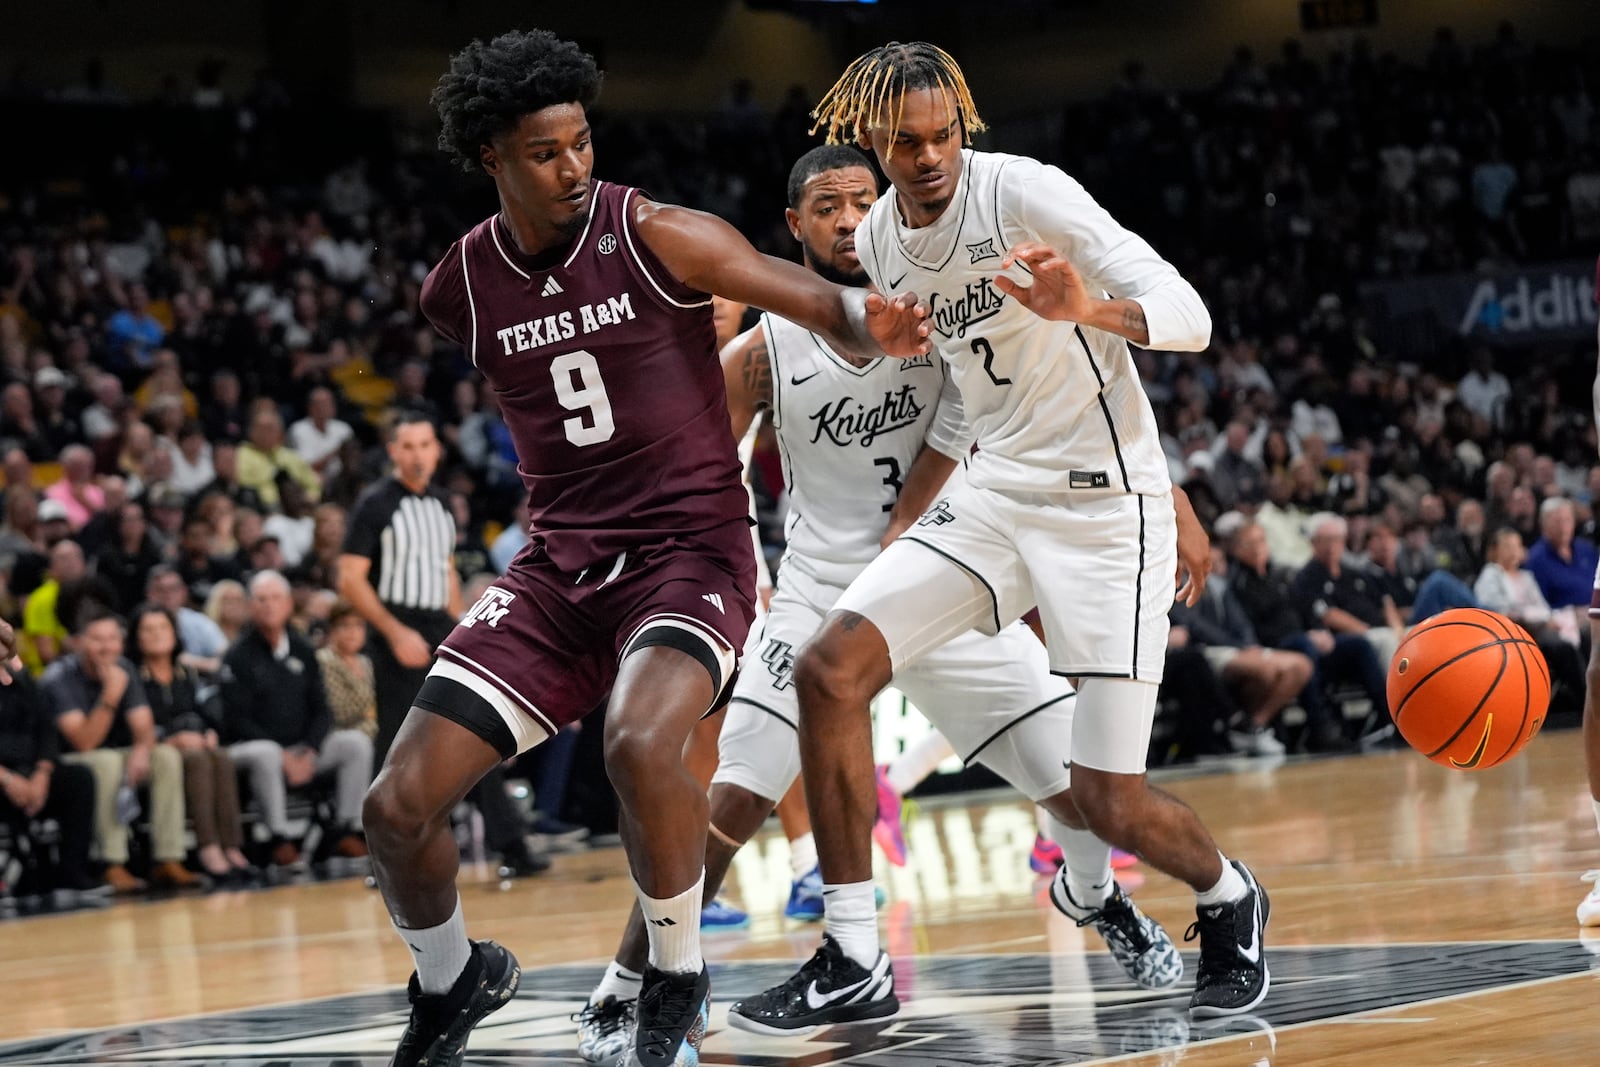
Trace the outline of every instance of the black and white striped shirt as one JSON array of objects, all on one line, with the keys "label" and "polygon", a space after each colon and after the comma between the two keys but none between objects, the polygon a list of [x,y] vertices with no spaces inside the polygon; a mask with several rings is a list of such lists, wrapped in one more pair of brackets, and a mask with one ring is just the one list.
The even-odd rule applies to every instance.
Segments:
[{"label": "black and white striped shirt", "polygon": [[385,606],[433,611],[444,611],[449,600],[456,532],[453,516],[443,491],[431,486],[420,494],[412,492],[392,475],[366,489],[356,502],[350,514],[343,552],[371,560],[368,580]]}]

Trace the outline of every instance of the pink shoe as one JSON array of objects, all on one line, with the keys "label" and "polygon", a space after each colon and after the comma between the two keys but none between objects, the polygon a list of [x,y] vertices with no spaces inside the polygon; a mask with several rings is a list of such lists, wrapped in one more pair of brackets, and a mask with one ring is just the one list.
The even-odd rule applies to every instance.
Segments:
[{"label": "pink shoe", "polygon": [[887,779],[888,764],[879,764],[876,769],[877,795],[877,816],[873,829],[874,839],[892,864],[896,866],[905,866],[907,850],[903,834],[902,817],[902,798],[890,785]]},{"label": "pink shoe", "polygon": [[1029,859],[1030,870],[1038,874],[1045,875],[1054,873],[1064,864],[1064,854],[1059,844],[1037,833]]},{"label": "pink shoe", "polygon": [[1111,865],[1114,870],[1120,871],[1137,865],[1141,861],[1137,855],[1113,848],[1111,855]]}]

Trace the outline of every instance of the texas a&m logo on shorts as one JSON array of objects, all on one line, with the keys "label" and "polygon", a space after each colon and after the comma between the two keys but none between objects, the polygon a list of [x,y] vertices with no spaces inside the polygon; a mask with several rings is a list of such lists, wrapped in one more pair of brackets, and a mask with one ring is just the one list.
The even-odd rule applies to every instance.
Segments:
[{"label": "texas a&m logo on shorts", "polygon": [[462,619],[460,625],[471,628],[481,621],[486,623],[491,628],[495,628],[508,612],[510,603],[515,599],[515,594],[499,588],[490,586],[482,595]]}]

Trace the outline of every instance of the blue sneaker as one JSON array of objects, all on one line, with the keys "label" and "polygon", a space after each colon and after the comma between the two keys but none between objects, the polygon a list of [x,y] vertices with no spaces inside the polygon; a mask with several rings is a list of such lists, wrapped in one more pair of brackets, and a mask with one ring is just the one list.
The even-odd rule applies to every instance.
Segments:
[{"label": "blue sneaker", "polygon": [[823,884],[818,866],[814,866],[811,870],[792,882],[790,895],[784,913],[787,918],[808,922],[821,920],[824,916]]},{"label": "blue sneaker", "polygon": [[746,929],[750,926],[750,918],[747,913],[717,898],[702,907],[700,924],[702,931],[734,931]]}]

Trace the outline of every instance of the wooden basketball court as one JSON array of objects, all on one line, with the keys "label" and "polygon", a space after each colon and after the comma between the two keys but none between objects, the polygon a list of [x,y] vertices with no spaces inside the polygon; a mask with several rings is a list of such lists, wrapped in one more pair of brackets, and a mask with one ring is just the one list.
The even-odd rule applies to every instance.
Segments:
[{"label": "wooden basketball court", "polygon": [[[1136,1064],[1576,1064],[1600,1062],[1600,930],[1583,942],[1574,919],[1582,872],[1600,861],[1576,732],[1542,736],[1508,766],[1474,774],[1444,770],[1408,751],[1188,774],[1163,783],[1200,810],[1229,853],[1247,859],[1270,894],[1272,994],[1254,1015],[1207,1028],[1186,1018],[1189,977],[1172,994],[1148,994],[1127,983],[1097,940],[1054,913],[1026,862],[1034,828],[1030,809],[1000,794],[924,808],[908,831],[913,863],[879,872],[889,897],[881,918],[905,1002],[900,1018],[784,1043],[726,1029],[726,1003],[782,978],[815,947],[817,930],[781,918],[790,875],[782,837],[765,835],[741,856],[731,889],[755,917],[750,931],[708,937],[716,1005],[702,1063],[1022,1066],[1109,1062]],[[404,1018],[401,984],[411,965],[374,891],[352,881],[191,897],[0,924],[0,1063],[385,1063]],[[632,891],[619,849],[560,857],[550,874],[507,888],[469,868],[463,893],[472,932],[510,945],[526,969],[522,994],[475,1035],[469,1062],[576,1063],[570,1019],[610,952]],[[1170,879],[1137,866],[1122,881],[1178,940],[1193,917],[1192,895]]]}]

